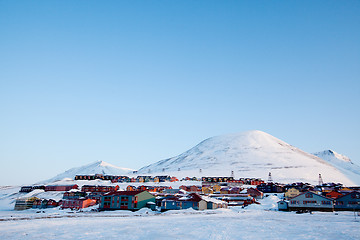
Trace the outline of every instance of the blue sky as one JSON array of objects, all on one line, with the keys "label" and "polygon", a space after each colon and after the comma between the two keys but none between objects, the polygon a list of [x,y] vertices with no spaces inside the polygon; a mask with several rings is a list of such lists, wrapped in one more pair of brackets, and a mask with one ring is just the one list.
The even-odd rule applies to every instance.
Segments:
[{"label": "blue sky", "polygon": [[1,185],[31,183],[49,178],[70,168],[101,160],[120,166],[137,169],[153,162],[179,154],[205,139],[212,136],[256,129],[264,131],[308,152],[332,149],[347,156],[360,165],[359,141],[360,131],[360,1],[354,1],[6,1],[0,0],[0,133]]}]

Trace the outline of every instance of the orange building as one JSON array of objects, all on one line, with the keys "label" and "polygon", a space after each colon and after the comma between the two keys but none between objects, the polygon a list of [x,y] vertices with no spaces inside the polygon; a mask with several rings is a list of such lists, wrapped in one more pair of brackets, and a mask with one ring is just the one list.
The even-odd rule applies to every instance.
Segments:
[{"label": "orange building", "polygon": [[61,208],[65,208],[78,209],[86,208],[91,206],[96,205],[96,200],[92,199],[66,199],[62,201]]},{"label": "orange building", "polygon": [[343,194],[338,192],[334,190],[333,191],[326,193],[326,197],[330,198],[335,199],[343,195]]}]

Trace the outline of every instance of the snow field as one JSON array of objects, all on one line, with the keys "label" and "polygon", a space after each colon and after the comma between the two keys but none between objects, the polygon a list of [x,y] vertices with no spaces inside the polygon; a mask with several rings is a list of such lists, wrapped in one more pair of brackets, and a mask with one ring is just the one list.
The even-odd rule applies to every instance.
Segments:
[{"label": "snow field", "polygon": [[293,212],[284,212],[260,210],[250,210],[237,208],[212,211],[179,211],[169,212],[157,215],[148,214],[144,210],[136,216],[132,215],[124,215],[102,216],[90,214],[82,214],[82,217],[26,220],[10,221],[0,221],[0,239],[107,239],[112,238],[135,239],[264,239],[359,239],[360,233],[360,222],[356,221],[352,212],[327,213],[316,212],[312,214],[297,214]]}]

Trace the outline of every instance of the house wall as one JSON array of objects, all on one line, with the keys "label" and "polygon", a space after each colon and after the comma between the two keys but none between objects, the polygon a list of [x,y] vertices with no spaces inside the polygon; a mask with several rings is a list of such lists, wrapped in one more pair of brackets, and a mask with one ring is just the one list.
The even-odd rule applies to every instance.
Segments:
[{"label": "house wall", "polygon": [[133,202],[134,196],[124,195],[116,195],[112,196],[107,196],[110,197],[110,209],[114,210],[125,209],[130,209],[128,210],[134,209]]},{"label": "house wall", "polygon": [[137,205],[136,209],[137,208],[138,209],[142,208],[146,206],[146,203],[150,202],[154,202],[155,204],[155,197],[153,195],[146,191],[144,191],[136,195]]},{"label": "house wall", "polygon": [[278,204],[278,210],[281,211],[288,211],[288,203],[284,201],[279,201]]},{"label": "house wall", "polygon": [[34,201],[38,198],[32,197],[31,198],[27,198],[19,199],[16,200],[14,210],[23,210],[32,208]]},{"label": "house wall", "polygon": [[222,187],[218,185],[214,185],[213,187],[213,191],[216,192],[220,192],[221,188]]},{"label": "house wall", "polygon": [[358,192],[354,192],[338,198],[335,202],[335,210],[342,210],[347,211],[360,210],[360,193]]},{"label": "house wall", "polygon": [[301,193],[300,192],[298,189],[294,188],[290,188],[287,192],[286,191],[284,195],[286,199],[292,198],[297,196]]},{"label": "house wall", "polygon": [[164,210],[179,210],[180,208],[180,203],[179,201],[169,200],[163,200],[161,204],[161,209]]},{"label": "house wall", "polygon": [[304,209],[308,210],[329,211],[333,211],[333,203],[334,203],[332,199],[326,198],[316,194],[314,193],[308,192],[303,194],[302,194],[289,200],[288,207],[289,205],[289,210],[297,210]]},{"label": "house wall", "polygon": [[[198,210],[203,210],[208,209],[208,203],[206,201],[202,200],[198,203]],[[212,205],[210,209],[214,209],[212,207]]]},{"label": "house wall", "polygon": [[96,204],[96,200],[90,199],[85,199],[87,200],[83,200],[81,206],[81,208],[86,208],[92,206]]},{"label": "house wall", "polygon": [[54,186],[48,185],[50,186],[45,186],[45,191],[68,191],[72,189],[78,189],[78,186],[76,185],[62,185],[64,186],[58,185],[52,185]]},{"label": "house wall", "polygon": [[145,207],[148,202],[154,202],[155,204],[155,197],[151,194],[146,191],[139,193],[136,195],[106,195],[101,197],[100,205],[100,209],[107,210],[116,210],[123,209],[136,210]]},{"label": "house wall", "polygon": [[198,210],[198,204],[197,202],[187,201],[181,201],[180,204],[180,209],[185,209],[192,208],[196,210]]}]

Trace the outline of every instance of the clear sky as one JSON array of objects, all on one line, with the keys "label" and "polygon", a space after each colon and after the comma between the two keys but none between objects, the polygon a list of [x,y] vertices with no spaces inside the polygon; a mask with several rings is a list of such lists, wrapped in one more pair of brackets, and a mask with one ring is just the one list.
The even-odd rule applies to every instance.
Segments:
[{"label": "clear sky", "polygon": [[0,185],[27,184],[50,178],[70,168],[101,160],[123,167],[137,169],[145,165],[182,153],[208,137],[257,129],[268,133],[308,152],[330,149],[349,156],[355,163],[360,164],[360,1],[87,1],[0,1]]}]

